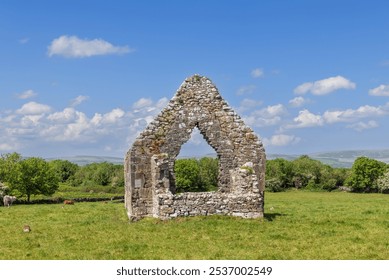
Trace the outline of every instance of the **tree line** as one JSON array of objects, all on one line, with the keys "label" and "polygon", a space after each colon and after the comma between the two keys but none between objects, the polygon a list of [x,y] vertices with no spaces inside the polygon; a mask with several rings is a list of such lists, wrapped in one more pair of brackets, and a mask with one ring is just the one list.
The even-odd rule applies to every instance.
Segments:
[{"label": "tree line", "polygon": [[354,162],[351,168],[334,168],[319,161],[312,159],[307,156],[302,156],[294,160],[290,161],[280,158],[267,161],[266,174],[266,190],[275,192],[282,191],[292,188],[300,189],[321,190],[331,191],[345,186],[354,192],[376,192],[387,193],[389,190],[389,165],[383,162],[373,159],[365,157],[358,157]]},{"label": "tree line", "polygon": [[[52,195],[58,190],[60,183],[75,187],[101,186],[106,187],[124,187],[124,175],[123,166],[106,162],[89,164],[84,166],[80,166],[67,160],[59,160],[48,161],[37,157],[23,158],[19,153],[1,154],[0,161],[0,194],[6,194],[11,193],[19,197],[25,196],[29,202],[32,195]],[[352,168],[334,168],[319,161],[304,155],[292,161],[280,158],[266,161],[266,191],[276,192],[285,191],[292,188],[297,189],[332,191],[344,186],[354,192],[374,192],[389,193],[389,165],[383,162],[365,157],[359,157],[354,162]],[[176,186],[177,192],[196,192],[217,190],[219,159],[205,157],[200,159],[176,159],[174,170],[176,179]]]},{"label": "tree line", "polygon": [[20,197],[25,196],[29,202],[32,195],[52,195],[57,191],[61,183],[76,187],[84,187],[97,185],[102,186],[124,187],[124,181],[123,166],[106,162],[89,164],[84,166],[80,166],[67,160],[59,160],[47,161],[41,158],[37,157],[22,158],[20,154],[16,153],[2,154],[0,160],[0,181],[3,185],[0,190],[2,194],[12,193]]},{"label": "tree line", "polygon": [[[313,190],[332,191],[343,187],[344,188],[354,192],[374,192],[389,193],[389,165],[383,162],[365,157],[360,157],[355,160],[352,168],[335,168],[305,155],[291,161],[280,158],[271,160],[267,160],[266,166],[265,187],[266,191],[275,192],[285,191],[292,188],[297,189]],[[188,191],[195,192],[217,190],[218,160],[213,158],[203,158],[201,159],[177,159],[175,165],[175,170],[177,191],[182,192]]]}]

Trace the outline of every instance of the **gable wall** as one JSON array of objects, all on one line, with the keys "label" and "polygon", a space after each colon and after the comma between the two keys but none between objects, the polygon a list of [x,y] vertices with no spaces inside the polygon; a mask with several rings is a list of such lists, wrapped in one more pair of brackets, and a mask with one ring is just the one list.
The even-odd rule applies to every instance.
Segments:
[{"label": "gable wall", "polygon": [[[249,184],[254,184],[256,189],[254,196],[261,196],[262,202],[257,202],[257,213],[263,212],[263,201],[265,162],[265,153],[261,142],[252,130],[244,124],[241,119],[221,97],[216,87],[205,77],[196,75],[185,80],[175,95],[164,110],[147,127],[136,140],[127,154],[125,165],[126,175],[126,208],[130,217],[156,216],[162,218],[161,209],[157,205],[156,199],[161,202],[161,206],[182,205],[167,216],[172,217],[176,215],[190,215],[187,213],[220,213],[212,210],[201,210],[201,205],[213,204],[213,198],[229,201],[221,196],[233,196],[247,197],[253,194],[253,188],[235,186],[238,177],[242,166],[247,163],[252,171]],[[217,192],[204,194],[175,194],[174,163],[182,145],[189,140],[194,127],[198,127],[208,144],[214,148],[219,158],[219,188]],[[179,208],[184,206],[176,201],[190,201],[189,196],[198,202],[189,202],[197,205],[194,211],[180,211]],[[168,203],[157,196],[162,194],[168,196]],[[196,196],[209,199],[198,200]],[[158,165],[155,161],[162,160]]]}]

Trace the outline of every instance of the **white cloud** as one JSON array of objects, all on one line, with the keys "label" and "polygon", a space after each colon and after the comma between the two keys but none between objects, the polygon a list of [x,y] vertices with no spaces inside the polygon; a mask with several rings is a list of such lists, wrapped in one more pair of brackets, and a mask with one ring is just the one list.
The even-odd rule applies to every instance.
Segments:
[{"label": "white cloud", "polygon": [[151,99],[147,98],[142,98],[140,99],[133,104],[133,108],[135,109],[139,109],[150,106],[154,103],[153,102]]},{"label": "white cloud", "polygon": [[293,135],[277,134],[278,135],[273,135],[270,139],[266,138],[263,139],[264,145],[267,146],[285,146],[298,143],[301,139],[300,138]]},{"label": "white cloud", "polygon": [[244,112],[258,106],[262,105],[262,103],[264,102],[251,99],[245,98],[240,102],[240,106],[237,109],[238,112]]},{"label": "white cloud", "polygon": [[365,122],[360,122],[352,124],[346,127],[348,127],[360,132],[364,130],[369,129],[375,128],[379,126],[377,122],[372,120],[371,121]]},{"label": "white cloud", "polygon": [[282,119],[281,116],[285,115],[288,112],[282,104],[278,104],[276,105],[268,106],[265,108],[251,112],[248,116],[244,116],[243,118],[246,124],[250,126],[259,127],[271,126],[276,125],[280,123]]},{"label": "white cloud", "polygon": [[306,82],[308,83],[304,83],[298,86],[294,89],[294,93],[297,94],[304,94],[308,92],[312,89],[313,85],[313,83],[311,82]]},{"label": "white cloud", "polygon": [[16,110],[16,113],[24,115],[37,115],[45,113],[47,113],[51,110],[50,106],[47,105],[34,102],[30,102],[25,104],[20,108],[21,109]]},{"label": "white cloud", "polygon": [[[154,118],[167,103],[168,99],[164,97],[156,101],[138,102],[132,106],[127,106],[131,109],[127,111],[119,108],[115,108],[107,112],[96,112],[89,116],[84,112],[80,111],[73,107],[68,107],[58,111],[51,112],[52,108],[47,105],[32,102],[25,104],[19,109],[14,111],[10,110],[0,112],[0,128],[2,132],[0,139],[0,151],[17,151],[22,153],[26,150],[28,154],[34,147],[51,147],[51,149],[58,149],[59,154],[67,151],[65,144],[71,144],[73,151],[77,150],[82,154],[84,150],[107,151],[105,147],[110,146],[112,154],[124,153],[139,134]],[[134,109],[141,103],[148,106],[138,109]]]},{"label": "white cloud", "polygon": [[287,125],[286,128],[302,128],[311,127],[322,126],[324,123],[323,119],[320,115],[316,115],[310,112],[306,109],[300,111],[298,116],[293,119],[295,124]]},{"label": "white cloud", "polygon": [[118,108],[115,108],[117,109],[114,109],[110,112],[103,115],[102,122],[105,123],[115,123],[125,115],[125,113],[122,109]]},{"label": "white cloud", "polygon": [[305,94],[309,92],[315,95],[325,95],[340,89],[354,89],[356,88],[356,84],[345,78],[341,76],[337,76],[335,77],[331,77],[326,79],[320,80],[314,82],[310,82],[304,83],[298,86],[293,90],[297,94]]},{"label": "white cloud", "polygon": [[298,97],[296,97],[289,101],[289,105],[292,107],[300,107],[308,102],[304,98],[300,96]]},{"label": "white cloud", "polygon": [[282,115],[286,113],[286,111],[285,107],[281,104],[276,104],[278,105],[268,106],[261,110],[257,111],[257,113],[259,116],[268,117],[272,117]]},{"label": "white cloud", "polygon": [[82,135],[90,126],[89,121],[87,117],[84,113],[80,112],[77,113],[77,118],[74,122],[67,125],[62,135],[58,135],[60,136],[56,138],[59,140],[70,141],[79,139]]},{"label": "white cloud", "polygon": [[253,69],[251,72],[251,76],[254,78],[258,78],[263,76],[264,74],[264,70],[260,68],[255,68],[257,69]]},{"label": "white cloud", "polygon": [[47,119],[58,123],[68,123],[76,119],[77,115],[77,111],[73,108],[66,108],[61,112],[56,112],[49,115],[48,115]]},{"label": "white cloud", "polygon": [[169,99],[165,97],[160,99],[159,99],[156,104],[156,108],[159,109],[163,109],[168,104],[169,100]]},{"label": "white cloud", "polygon": [[38,94],[37,93],[30,89],[28,90],[27,90],[21,93],[17,94],[17,97],[20,99],[26,99],[34,97]]},{"label": "white cloud", "polygon": [[368,105],[364,105],[355,110],[353,109],[330,111],[326,111],[323,115],[324,120],[328,123],[345,122],[352,122],[357,120],[357,119],[369,117],[388,115],[388,111],[383,107],[379,107],[381,106],[376,107]]},{"label": "white cloud", "polygon": [[38,115],[26,115],[22,117],[21,121],[21,125],[24,127],[28,127],[35,126],[39,125],[39,121],[41,120],[44,115],[42,114]]},{"label": "white cloud", "polygon": [[369,95],[376,96],[389,96],[389,85],[381,85],[377,87],[369,90]]},{"label": "white cloud", "polygon": [[243,86],[238,89],[236,94],[239,95],[249,94],[253,93],[256,88],[256,86],[254,85],[246,85],[248,86]]},{"label": "white cloud", "polygon": [[121,54],[128,53],[134,51],[127,46],[115,46],[108,42],[104,40],[100,39],[94,39],[90,40],[86,39],[80,39],[75,36],[68,36],[64,35],[57,38],[52,41],[48,48],[48,54],[50,57],[56,55],[67,57],[74,57],[78,58],[85,57],[89,57],[99,55],[117,54]]},{"label": "white cloud", "polygon": [[86,96],[80,95],[78,96],[74,99],[71,101],[70,107],[75,107],[85,101],[89,99],[89,96]]},{"label": "white cloud", "polygon": [[255,100],[246,98],[244,99],[240,102],[240,106],[247,108],[251,108],[254,107],[259,106],[264,102],[260,101]]}]

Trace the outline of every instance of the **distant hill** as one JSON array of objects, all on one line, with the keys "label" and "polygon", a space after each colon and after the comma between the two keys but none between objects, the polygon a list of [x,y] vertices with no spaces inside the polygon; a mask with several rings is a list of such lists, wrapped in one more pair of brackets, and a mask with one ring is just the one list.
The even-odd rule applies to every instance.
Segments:
[{"label": "distant hill", "polygon": [[[343,151],[325,152],[308,154],[309,157],[320,161],[333,167],[341,167],[350,168],[357,157],[364,156],[378,160],[389,164],[389,149],[385,149],[383,150],[351,150]],[[107,162],[117,164],[123,164],[124,160],[125,159],[117,157],[99,156],[75,156],[71,157],[63,157],[59,159],[68,160],[81,166],[92,163]],[[267,159],[283,158],[289,160],[293,160],[297,158],[302,155],[273,154],[267,154]],[[216,154],[208,154],[200,157],[216,157]],[[58,158],[50,158],[47,160],[53,160]],[[179,157],[182,158],[190,158],[189,156],[187,157]],[[197,155],[195,158],[199,158]]]},{"label": "distant hill", "polygon": [[[363,156],[381,161],[389,164],[389,149],[384,150],[351,150],[343,151],[325,152],[308,154],[309,157],[320,161],[333,167],[341,167],[350,168],[355,160],[357,158]],[[284,158],[288,160],[292,160],[297,158],[301,155],[292,155],[272,154],[268,154],[267,157],[269,159],[280,158]]]},{"label": "distant hill", "polygon": [[58,159],[67,160],[81,166],[93,163],[110,162],[108,163],[119,164],[123,164],[124,160],[125,159],[117,157],[99,156],[84,156],[80,155],[82,156],[63,157],[59,158],[49,158],[46,160],[53,160]]}]

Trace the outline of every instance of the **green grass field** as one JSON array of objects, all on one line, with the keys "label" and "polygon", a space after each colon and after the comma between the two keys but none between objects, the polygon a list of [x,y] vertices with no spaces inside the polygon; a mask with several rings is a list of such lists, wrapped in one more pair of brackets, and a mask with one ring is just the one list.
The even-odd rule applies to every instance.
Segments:
[{"label": "green grass field", "polygon": [[[218,216],[182,218],[168,221],[161,221],[154,219],[145,219],[135,223],[129,223],[122,203],[77,203],[73,205],[15,205],[9,208],[0,207],[0,259],[278,259],[389,259],[389,195],[290,191],[282,193],[266,193],[265,218],[261,220],[249,220],[238,218]],[[22,231],[24,223],[30,225],[32,230],[29,234]]]}]

